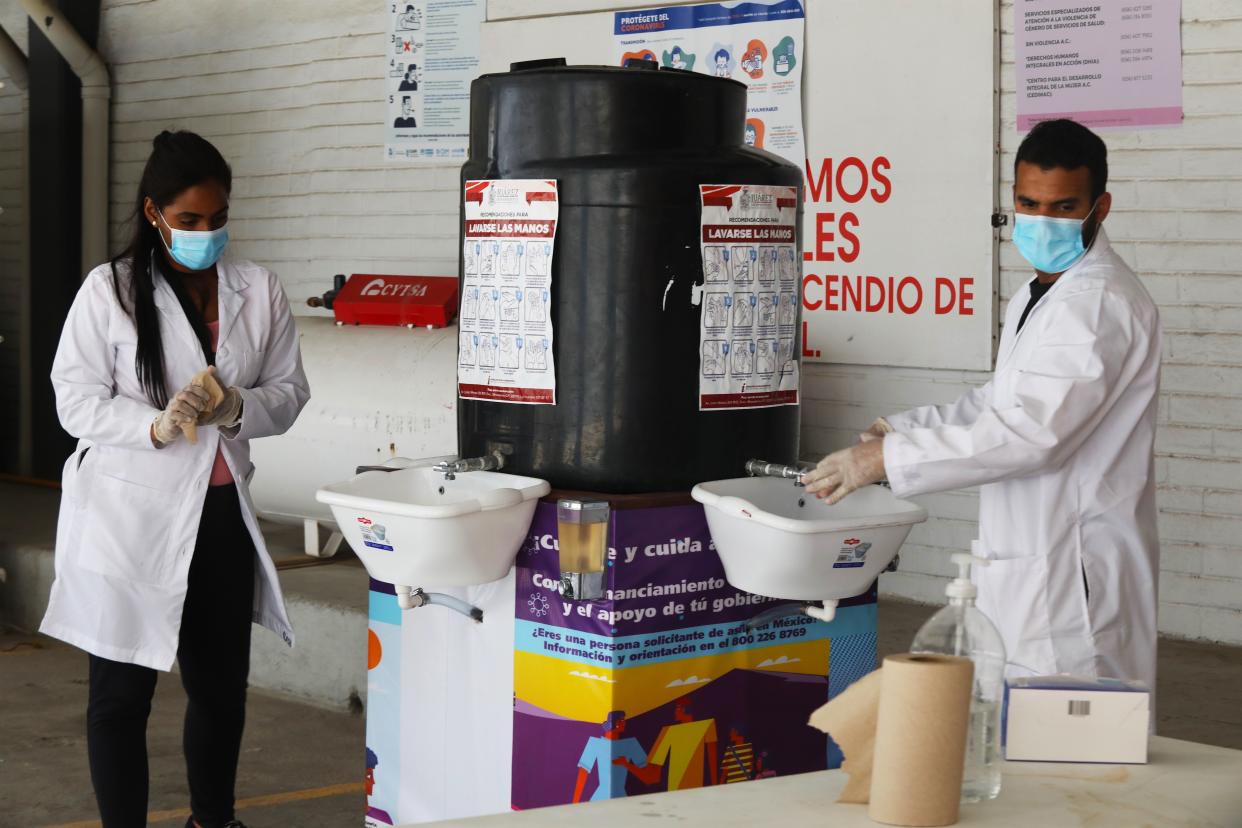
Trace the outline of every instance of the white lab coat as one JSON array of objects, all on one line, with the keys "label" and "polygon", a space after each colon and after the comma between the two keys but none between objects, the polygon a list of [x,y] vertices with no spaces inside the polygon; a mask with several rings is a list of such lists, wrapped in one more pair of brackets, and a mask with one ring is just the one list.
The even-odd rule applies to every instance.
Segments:
[{"label": "white lab coat", "polygon": [[[244,519],[256,549],[254,621],[276,632],[292,647],[293,637],[275,570],[259,530],[248,484],[254,468],[249,459],[249,440],[284,433],[293,423],[310,396],[298,345],[298,336],[285,294],[273,273],[251,262],[222,260],[218,266],[219,333],[216,362],[221,383],[239,387],[244,413],[235,435],[226,438],[217,427],[200,427],[197,446],[183,439],[157,451],[148,432],[159,411],[149,403],[134,370],[137,331],[117,300],[108,264],[94,269],[84,281],[66,320],[51,374],[61,425],[80,442],[64,466],[55,555],[55,578],[41,631],[102,657],[168,671],[176,656],[187,580],[211,470],[219,446],[237,485]],[[174,394],[207,366],[199,341],[169,285],[158,277],[156,292],[168,390]]]},{"label": "white lab coat", "polygon": [[980,541],[991,566],[974,568],[979,608],[995,622],[1005,640],[1011,675],[1064,673],[1143,680],[1155,689],[1157,619],[1158,547],[1153,460],[1162,336],[1156,306],[1133,272],[1112,249],[1102,228],[1086,256],[1062,275],[1031,312],[1020,332],[1016,328],[1030,295],[1023,289],[1010,302],[992,381],[948,405],[922,407],[886,418],[896,431],[884,439],[884,462],[894,493],[904,496],[982,485],[980,496]]}]

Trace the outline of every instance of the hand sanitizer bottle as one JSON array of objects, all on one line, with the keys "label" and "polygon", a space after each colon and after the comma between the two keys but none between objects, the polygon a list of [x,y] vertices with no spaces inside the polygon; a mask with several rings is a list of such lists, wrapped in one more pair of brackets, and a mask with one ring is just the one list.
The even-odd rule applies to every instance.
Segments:
[{"label": "hand sanitizer bottle", "polygon": [[[911,651],[969,657],[974,663],[974,680],[972,693],[962,795],[962,802],[976,802],[996,798],[1001,788],[1000,718],[1004,689],[1005,648],[1001,636],[994,623],[975,606],[977,588],[970,579],[971,565],[988,566],[990,561],[974,555],[957,552],[950,557],[959,566],[959,575],[945,589],[950,602],[930,618],[917,633],[911,646]],[[978,540],[971,547],[978,552]]]}]

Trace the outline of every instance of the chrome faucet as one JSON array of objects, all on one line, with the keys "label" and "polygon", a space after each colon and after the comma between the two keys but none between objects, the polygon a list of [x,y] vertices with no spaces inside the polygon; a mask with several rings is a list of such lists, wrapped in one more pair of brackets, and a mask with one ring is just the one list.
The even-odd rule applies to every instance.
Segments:
[{"label": "chrome faucet", "polygon": [[752,476],[788,479],[795,481],[795,485],[803,486],[802,477],[805,470],[795,466],[776,464],[761,460],[753,459],[746,462],[745,468],[747,475]]},{"label": "chrome faucet", "polygon": [[464,458],[451,461],[441,461],[432,467],[435,472],[444,474],[446,480],[454,480],[456,474],[474,471],[498,471],[504,467],[504,454],[498,449],[489,454],[475,458]]}]

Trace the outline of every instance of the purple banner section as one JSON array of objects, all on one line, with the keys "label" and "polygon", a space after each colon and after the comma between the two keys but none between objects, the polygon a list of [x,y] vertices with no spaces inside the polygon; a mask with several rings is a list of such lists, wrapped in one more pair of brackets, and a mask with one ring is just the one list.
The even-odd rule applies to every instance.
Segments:
[{"label": "purple banner section", "polygon": [[[518,702],[515,707],[513,779],[514,810],[572,803],[579,769],[588,766],[580,801],[598,800],[822,770],[828,766],[827,738],[807,724],[808,714],[827,700],[827,679],[820,677],[735,670],[690,695],[624,720],[621,733],[607,738],[609,723],[587,723],[552,716]],[[663,769],[651,782],[613,762],[621,757],[646,765],[649,748],[672,743],[668,765],[676,763],[677,740],[685,738],[674,730],[680,725],[698,742],[691,745],[693,763],[682,770]]]},{"label": "purple banner section", "polygon": [[840,756],[824,735],[806,724],[811,711],[875,666],[875,589],[841,603],[837,621],[827,625],[795,614],[747,631],[744,623],[784,601],[742,592],[727,583],[700,505],[614,511],[610,522],[604,599],[596,601],[566,601],[560,593],[555,504],[540,503],[517,563],[515,680],[512,803],[515,810],[737,782],[823,769],[840,763]]},{"label": "purple banner section", "polygon": [[[568,602],[554,600],[561,590],[555,504],[541,503],[536,512],[528,540],[517,557],[517,618],[587,633],[608,636],[642,635],[714,624],[743,622],[783,601],[744,592],[729,585],[712,542],[702,507],[695,505],[614,511],[609,529],[609,547],[604,600]],[[874,602],[874,596],[865,595],[839,602],[841,608]],[[528,605],[534,595],[539,606]]]}]

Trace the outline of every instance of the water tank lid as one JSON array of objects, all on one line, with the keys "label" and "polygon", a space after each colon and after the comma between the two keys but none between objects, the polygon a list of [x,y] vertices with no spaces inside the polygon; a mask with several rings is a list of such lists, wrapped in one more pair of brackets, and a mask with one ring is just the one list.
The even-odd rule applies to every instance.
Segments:
[{"label": "water tank lid", "polygon": [[565,67],[567,63],[566,59],[562,57],[538,59],[514,62],[510,63],[510,71],[514,72],[559,67]]}]

